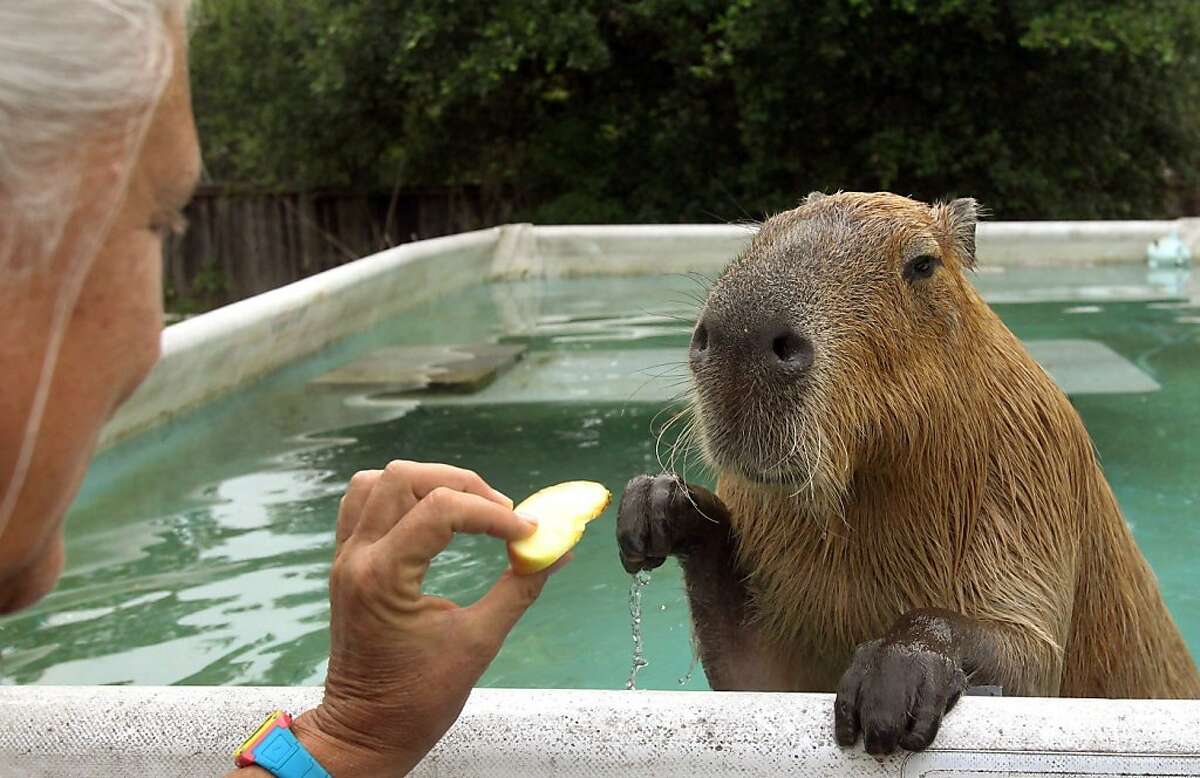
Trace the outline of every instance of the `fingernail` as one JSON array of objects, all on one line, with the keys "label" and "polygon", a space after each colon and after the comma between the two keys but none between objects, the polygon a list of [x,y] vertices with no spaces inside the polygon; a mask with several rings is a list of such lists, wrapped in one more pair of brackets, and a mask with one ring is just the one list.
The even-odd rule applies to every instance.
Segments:
[{"label": "fingernail", "polygon": [[540,524],[536,518],[524,513],[517,513],[516,515],[524,521],[529,524],[535,528]]},{"label": "fingernail", "polygon": [[503,493],[491,487],[491,490],[496,497],[500,498],[501,501],[505,502],[510,509],[514,506],[514,501],[509,497]]}]

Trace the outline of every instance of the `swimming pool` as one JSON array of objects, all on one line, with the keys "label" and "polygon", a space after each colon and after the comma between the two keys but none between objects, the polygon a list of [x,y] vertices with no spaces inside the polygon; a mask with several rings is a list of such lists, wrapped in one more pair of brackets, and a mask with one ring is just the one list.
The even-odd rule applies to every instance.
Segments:
[{"label": "swimming pool", "polygon": [[[69,521],[67,570],[57,590],[38,607],[0,623],[0,681],[24,684],[92,684],[307,685],[321,682],[327,649],[326,584],[337,501],[351,473],[398,457],[452,462],[476,469],[498,488],[517,499],[543,485],[577,477],[603,481],[616,494],[630,475],[657,470],[668,445],[655,442],[671,400],[686,384],[685,346],[703,279],[685,275],[530,279],[470,286],[419,304],[260,381],[105,451],[95,463]],[[980,273],[975,280],[1003,318],[1070,393],[1095,441],[1110,481],[1194,653],[1200,649],[1200,586],[1192,569],[1200,535],[1200,302],[1179,279],[1154,279],[1142,265],[1108,265],[1098,268],[1012,267]],[[487,687],[623,689],[630,667],[629,581],[617,560],[611,510],[590,528],[571,565],[555,576],[481,682]],[[488,342],[524,350],[486,386],[456,391],[405,393],[327,379],[332,371],[385,347],[437,355],[441,346],[474,347]],[[686,609],[675,564],[667,563],[644,591],[643,620],[648,667],[638,676],[639,688],[707,689],[700,670],[682,684],[693,664]],[[488,539],[461,538],[432,566],[427,589],[463,602],[476,598],[505,565],[504,548]],[[705,480],[694,463],[688,476]]]}]

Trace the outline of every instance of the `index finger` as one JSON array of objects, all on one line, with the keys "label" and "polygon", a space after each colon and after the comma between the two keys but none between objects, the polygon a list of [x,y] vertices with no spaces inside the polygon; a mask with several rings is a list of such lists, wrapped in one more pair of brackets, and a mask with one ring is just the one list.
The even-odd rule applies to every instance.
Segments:
[{"label": "index finger", "polygon": [[382,474],[382,470],[369,470],[356,472],[351,479],[346,491],[339,504],[335,535],[335,558],[339,555],[345,542],[353,533],[369,496]]},{"label": "index finger", "polygon": [[439,487],[447,487],[460,491],[474,494],[509,508],[513,507],[513,501],[490,485],[475,471],[440,463],[425,463],[398,461],[394,464],[403,465],[414,495],[419,501]]},{"label": "index finger", "polygon": [[361,540],[372,543],[385,535],[405,517],[423,499],[442,488],[474,494],[499,506],[511,509],[512,501],[489,485],[475,472],[444,464],[397,460],[388,464],[368,499],[354,534]]},{"label": "index finger", "polygon": [[484,534],[510,542],[528,537],[535,530],[535,525],[523,519],[509,509],[476,495],[441,487],[432,491],[411,510],[404,520],[396,524],[379,542],[384,553],[402,563],[420,567],[422,575],[431,560],[448,546],[455,533]]}]

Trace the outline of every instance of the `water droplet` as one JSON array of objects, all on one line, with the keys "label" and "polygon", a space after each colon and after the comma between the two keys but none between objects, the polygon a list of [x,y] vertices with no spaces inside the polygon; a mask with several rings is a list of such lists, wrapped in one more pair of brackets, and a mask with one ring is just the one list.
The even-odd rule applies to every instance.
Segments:
[{"label": "water droplet", "polygon": [[691,662],[687,673],[682,677],[678,679],[679,686],[686,686],[692,679],[697,665],[698,659],[697,654],[693,651]]},{"label": "water droplet", "polygon": [[644,648],[641,627],[642,590],[650,583],[651,575],[649,571],[642,570],[632,577],[628,601],[630,611],[633,642],[634,646],[631,671],[627,680],[625,688],[629,690],[636,690],[636,677],[639,671],[648,665],[644,655]]}]

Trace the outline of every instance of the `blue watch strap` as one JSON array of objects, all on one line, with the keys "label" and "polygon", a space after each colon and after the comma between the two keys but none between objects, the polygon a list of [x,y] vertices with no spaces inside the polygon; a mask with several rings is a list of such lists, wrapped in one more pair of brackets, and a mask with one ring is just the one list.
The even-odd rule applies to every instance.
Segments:
[{"label": "blue watch strap", "polygon": [[277,778],[331,778],[330,774],[311,756],[290,730],[282,728],[274,728],[254,749],[255,764],[270,772]]}]

